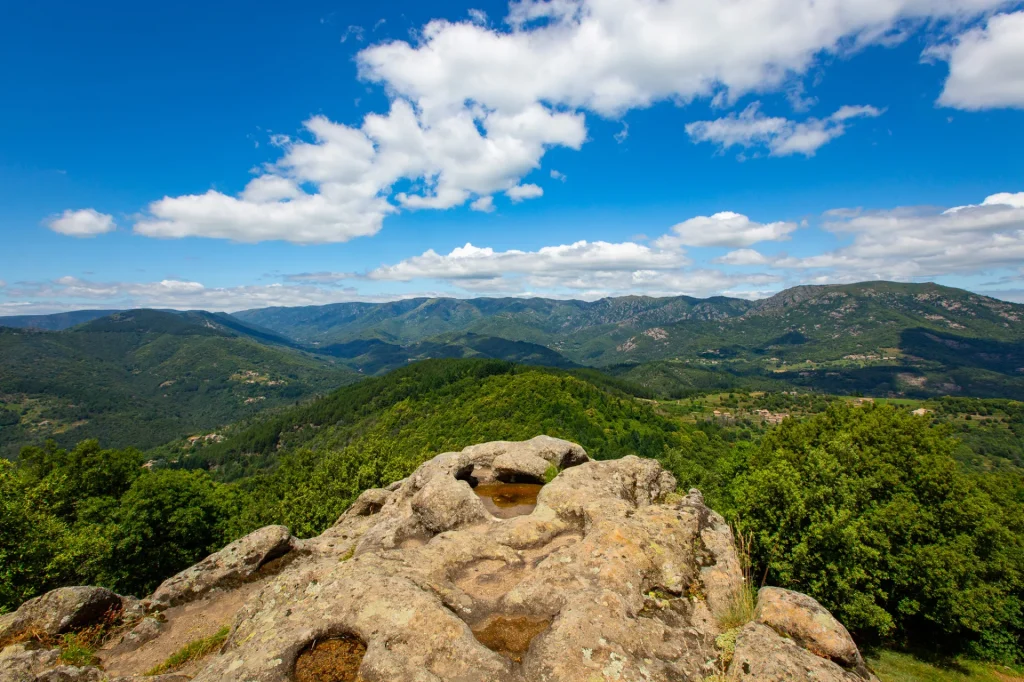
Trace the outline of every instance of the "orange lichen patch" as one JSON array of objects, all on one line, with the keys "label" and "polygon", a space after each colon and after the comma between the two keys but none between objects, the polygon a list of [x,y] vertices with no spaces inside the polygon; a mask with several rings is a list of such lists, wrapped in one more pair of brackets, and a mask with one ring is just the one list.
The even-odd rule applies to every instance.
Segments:
[{"label": "orange lichen patch", "polygon": [[351,634],[315,642],[300,654],[296,662],[294,678],[295,682],[361,682],[359,668],[366,651],[366,644]]},{"label": "orange lichen patch", "polygon": [[527,651],[533,638],[548,628],[551,622],[547,619],[524,616],[510,616],[496,615],[489,618],[472,630],[476,639],[490,649],[509,658],[515,662],[521,662],[523,656]]}]

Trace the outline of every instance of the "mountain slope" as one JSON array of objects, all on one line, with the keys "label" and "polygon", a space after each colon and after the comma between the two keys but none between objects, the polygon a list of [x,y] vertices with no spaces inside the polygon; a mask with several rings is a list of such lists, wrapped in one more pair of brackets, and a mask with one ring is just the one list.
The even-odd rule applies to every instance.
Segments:
[{"label": "mountain slope", "polygon": [[251,507],[260,517],[246,521],[254,527],[281,518],[300,534],[312,534],[331,524],[359,491],[400,479],[430,456],[487,440],[523,440],[542,433],[582,443],[593,458],[611,458],[632,454],[661,458],[683,474],[689,461],[711,460],[724,444],[657,414],[649,404],[569,372],[489,360],[429,360],[340,389],[322,398],[226,429],[224,442],[192,446],[178,441],[159,451],[170,466],[216,470],[220,477],[232,479],[270,469],[239,483],[259,500]]},{"label": "mountain slope", "polygon": [[898,394],[915,395],[954,394],[1012,398],[1024,393],[1024,306],[934,284],[902,284],[871,282],[850,285],[799,287],[758,302],[742,316],[711,322],[681,322],[630,338],[605,358],[626,358],[635,368],[616,371],[628,379],[648,386],[673,384],[672,375],[682,377],[676,386],[699,385],[698,374],[719,373],[726,388],[733,385],[761,387],[768,381],[838,393],[862,392],[874,395]]},{"label": "mountain slope", "polygon": [[142,309],[99,318],[69,330],[54,332],[0,328],[0,453],[11,457],[21,445],[51,437],[66,445],[95,436],[112,446],[152,447],[174,438],[234,421],[268,407],[285,405],[312,394],[329,390],[358,378],[353,372],[321,358],[282,347],[271,346],[239,333],[240,323],[228,317],[229,326],[221,325],[219,316],[207,313],[180,314]]},{"label": "mountain slope", "polygon": [[[472,334],[543,346],[577,364],[604,368],[665,394],[737,387],[774,388],[801,386],[834,392],[919,395],[950,394],[1009,397],[1024,391],[1024,305],[1009,303],[957,289],[931,284],[867,282],[849,285],[800,286],[756,302],[718,297],[712,299],[624,297],[590,302],[541,299],[414,299],[383,304],[356,303],[304,308],[271,308],[237,313],[235,317],[318,347],[370,372],[382,371],[419,358],[473,356],[476,352],[449,348],[452,339]],[[557,364],[557,358],[538,350],[536,363]],[[490,355],[518,360],[519,356]]]},{"label": "mountain slope", "polygon": [[413,343],[446,333],[472,333],[546,345],[563,354],[580,354],[578,334],[584,331],[589,339],[610,334],[617,337],[629,331],[684,320],[718,319],[741,314],[750,308],[750,302],[721,297],[704,300],[684,296],[665,298],[631,296],[591,302],[535,298],[411,299],[380,304],[349,303],[297,308],[267,308],[234,313],[235,317],[264,327],[303,342],[322,344],[360,339],[376,338],[393,343]]},{"label": "mountain slope", "polygon": [[317,347],[315,352],[337,358],[347,366],[370,375],[381,374],[419,360],[449,358],[469,358],[496,359],[525,364],[567,368],[576,365],[560,354],[542,345],[490,336],[485,336],[469,332],[462,334],[449,334],[418,342],[405,345],[390,343],[377,339],[360,339]]}]

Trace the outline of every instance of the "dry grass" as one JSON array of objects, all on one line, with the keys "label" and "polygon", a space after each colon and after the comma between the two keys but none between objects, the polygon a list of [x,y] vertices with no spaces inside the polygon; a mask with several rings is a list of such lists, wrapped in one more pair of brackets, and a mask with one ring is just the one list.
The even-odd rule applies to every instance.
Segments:
[{"label": "dry grass", "polygon": [[192,661],[197,660],[211,653],[222,646],[231,630],[225,626],[213,635],[190,642],[173,654],[165,661],[146,672],[145,676],[153,676],[175,671]]},{"label": "dry grass", "polygon": [[734,529],[742,574],[742,586],[734,594],[726,609],[718,616],[719,624],[723,630],[729,630],[741,627],[753,619],[757,603],[757,589],[754,584],[752,573],[751,549],[752,535],[746,535]]}]

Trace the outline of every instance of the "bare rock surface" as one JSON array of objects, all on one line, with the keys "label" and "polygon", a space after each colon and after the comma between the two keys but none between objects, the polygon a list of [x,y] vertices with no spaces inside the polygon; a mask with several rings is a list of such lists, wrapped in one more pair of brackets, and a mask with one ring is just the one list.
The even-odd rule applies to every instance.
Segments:
[{"label": "bare rock surface", "polygon": [[155,608],[168,608],[199,598],[211,590],[236,586],[251,578],[258,570],[271,561],[285,555],[295,548],[295,542],[286,526],[269,526],[260,529],[234,542],[195,565],[164,581],[155,591],[150,600]]},{"label": "bare rock surface", "polygon": [[849,668],[855,668],[863,666],[859,650],[845,627],[826,609],[810,596],[776,587],[764,587],[759,592],[755,620],[773,629],[776,633],[789,638],[813,653]]},{"label": "bare rock surface", "polygon": [[58,649],[33,649],[22,643],[8,646],[0,651],[0,682],[33,682],[37,675],[57,665],[60,653]]},{"label": "bare rock surface", "polygon": [[[296,541],[283,527],[262,528],[164,583],[152,597],[166,623],[142,621],[99,655],[110,680],[129,682],[186,643],[230,624],[229,638],[218,651],[178,672],[198,682],[304,682],[301,671],[332,667],[358,672],[360,682],[665,682],[722,676],[747,680],[850,682],[863,678],[841,666],[861,661],[855,647],[850,651],[831,622],[825,628],[817,603],[762,590],[758,621],[724,634],[717,619],[744,585],[730,526],[693,489],[686,497],[675,495],[677,481],[655,461],[632,456],[612,461],[591,461],[579,445],[540,436],[529,441],[484,443],[433,457],[404,480],[362,494],[332,527],[316,538]],[[561,472],[540,490],[532,513],[506,518],[491,516],[472,488],[480,482],[535,480],[553,465]],[[286,552],[291,559],[270,573],[260,567]]]}]

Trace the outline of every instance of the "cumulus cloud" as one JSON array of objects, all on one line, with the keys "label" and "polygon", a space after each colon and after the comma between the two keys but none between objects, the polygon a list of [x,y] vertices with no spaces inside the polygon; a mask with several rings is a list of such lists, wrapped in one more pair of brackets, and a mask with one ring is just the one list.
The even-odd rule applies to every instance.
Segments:
[{"label": "cumulus cloud", "polygon": [[1024,10],[1014,13],[991,16],[984,26],[974,28],[957,37],[952,44],[939,46],[926,51],[926,57],[937,57],[949,61],[949,75],[938,101],[940,105],[969,110],[1010,107],[1024,109]]},{"label": "cumulus cloud", "polygon": [[579,241],[571,244],[543,247],[533,251],[514,250],[502,251],[467,244],[443,255],[431,250],[391,265],[386,265],[366,273],[365,278],[381,281],[441,280],[473,293],[502,294],[560,296],[593,297],[634,293],[653,295],[707,295],[733,289],[749,291],[751,286],[763,287],[781,282],[781,276],[764,273],[727,273],[717,269],[694,267],[691,260],[676,241],[652,247],[632,242],[619,243]]},{"label": "cumulus cloud", "polygon": [[[279,239],[300,243],[341,242],[379,232],[384,218],[399,209],[387,199],[393,185],[401,179],[422,179],[422,192],[399,192],[394,198],[400,206],[410,209],[442,209],[464,204],[471,196],[484,197],[507,190],[514,199],[540,195],[536,185],[519,185],[517,180],[535,167],[548,146],[556,144],[577,149],[586,135],[580,115],[553,111],[538,105],[509,116],[495,111],[484,115],[482,132],[473,113],[465,109],[432,125],[424,125],[422,118],[405,100],[396,100],[387,115],[367,114],[360,129],[334,123],[319,115],[304,124],[313,140],[279,139],[284,156],[236,197],[212,190],[200,195],[166,197],[149,205],[148,215],[135,224],[137,233],[155,237],[205,236],[245,242]],[[311,193],[301,189],[307,183],[318,190]]]},{"label": "cumulus cloud", "polygon": [[498,278],[510,274],[556,274],[570,276],[586,271],[620,272],[647,269],[664,269],[682,266],[688,261],[682,251],[655,249],[631,242],[618,243],[578,241],[572,244],[544,247],[536,251],[511,250],[501,252],[468,244],[454,249],[448,255],[441,255],[432,250],[390,266],[383,266],[366,274],[370,279],[406,281],[423,278],[453,280],[468,279],[473,280]]},{"label": "cumulus cloud", "polygon": [[66,210],[59,215],[52,216],[46,219],[43,224],[50,229],[61,234],[78,237],[89,237],[104,233],[110,232],[116,229],[115,221],[111,215],[100,213],[91,208],[78,210]]},{"label": "cumulus cloud", "polygon": [[848,280],[875,278],[899,279],[930,278],[953,274],[976,274],[1000,268],[1017,267],[1024,259],[1024,192],[992,194],[979,204],[953,207],[945,210],[930,208],[904,207],[882,210],[831,211],[826,214],[824,228],[837,234],[852,237],[852,243],[841,248],[812,256],[783,258],[773,261],[773,267],[784,268],[821,269]]},{"label": "cumulus cloud", "polygon": [[492,196],[488,195],[488,196],[479,197],[470,204],[470,208],[475,211],[489,213],[495,210],[494,202]]},{"label": "cumulus cloud", "polygon": [[788,240],[792,232],[798,228],[797,223],[781,221],[763,224],[752,221],[745,215],[732,212],[720,212],[709,216],[696,216],[673,226],[672,233],[659,238],[654,244],[661,248],[670,248],[676,245],[699,246],[747,247],[759,242]]},{"label": "cumulus cloud", "polygon": [[758,265],[763,265],[769,263],[769,259],[758,251],[751,249],[740,249],[731,251],[713,261],[714,262],[720,264],[741,266]]},{"label": "cumulus cloud", "polygon": [[543,195],[543,189],[539,186],[535,184],[525,184],[515,186],[506,191],[506,195],[515,203],[528,199],[539,197]]},{"label": "cumulus cloud", "polygon": [[[579,149],[587,138],[586,115],[619,118],[630,110],[669,100],[681,106],[699,97],[727,105],[746,93],[784,90],[827,54],[900,41],[906,34],[899,29],[916,20],[967,21],[1006,4],[1006,0],[777,0],[740,0],[726,12],[720,5],[682,0],[521,0],[512,3],[504,24],[486,22],[479,12],[460,22],[432,21],[417,32],[415,41],[394,40],[366,47],[356,57],[361,78],[383,86],[391,101],[389,112],[368,114],[361,123],[346,125],[315,116],[305,123],[307,141],[276,137],[284,156],[264,170],[272,179],[234,195],[212,191],[154,201],[135,228],[141,234],[162,237],[204,236],[245,241],[284,239],[305,243],[344,241],[378,232],[385,217],[401,209],[446,209],[519,187],[551,147]],[[809,154],[841,133],[847,120],[840,112],[825,120],[759,122],[756,110],[745,114],[760,132],[772,154]],[[700,122],[695,135],[726,144],[711,131],[715,122]],[[417,188],[396,193],[397,184]],[[352,29],[345,36],[359,38],[362,32]]]},{"label": "cumulus cloud", "polygon": [[786,156],[796,154],[812,156],[824,145],[847,132],[846,122],[857,117],[878,117],[883,111],[873,106],[844,106],[825,119],[810,118],[800,123],[783,117],[769,117],[760,112],[760,103],[754,101],[742,111],[714,120],[691,122],[685,126],[686,133],[696,142],[710,142],[719,146],[722,151],[734,146],[764,148],[773,156]]}]

